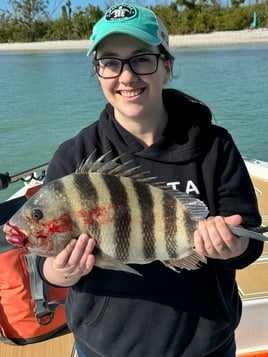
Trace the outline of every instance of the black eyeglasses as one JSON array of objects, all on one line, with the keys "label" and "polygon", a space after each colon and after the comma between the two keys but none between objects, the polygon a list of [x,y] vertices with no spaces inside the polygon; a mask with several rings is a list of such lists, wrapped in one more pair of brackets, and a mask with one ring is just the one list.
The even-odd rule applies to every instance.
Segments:
[{"label": "black eyeglasses", "polygon": [[126,59],[112,58],[108,57],[96,58],[93,60],[93,64],[95,67],[96,71],[100,77],[109,79],[118,77],[122,72],[125,64],[129,65],[130,68],[133,73],[139,75],[147,75],[152,74],[156,72],[158,68],[159,58],[165,58],[165,55],[158,53],[144,53],[146,54],[136,55]]}]

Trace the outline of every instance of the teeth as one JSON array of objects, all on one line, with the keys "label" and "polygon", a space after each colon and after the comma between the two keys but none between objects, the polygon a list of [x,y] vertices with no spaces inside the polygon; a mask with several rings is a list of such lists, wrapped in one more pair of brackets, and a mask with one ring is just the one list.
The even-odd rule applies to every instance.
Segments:
[{"label": "teeth", "polygon": [[120,92],[122,96],[130,98],[130,97],[134,97],[138,95],[143,91],[139,89],[140,90],[130,91],[122,91]]}]

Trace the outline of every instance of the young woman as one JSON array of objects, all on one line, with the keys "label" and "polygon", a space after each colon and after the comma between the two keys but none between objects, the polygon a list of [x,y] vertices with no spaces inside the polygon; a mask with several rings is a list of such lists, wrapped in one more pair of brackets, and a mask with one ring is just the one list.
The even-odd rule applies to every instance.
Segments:
[{"label": "young woman", "polygon": [[110,8],[94,28],[89,55],[94,54],[94,68],[108,103],[95,123],[83,129],[78,135],[62,144],[51,161],[46,180],[47,182],[73,172],[81,162],[95,149],[97,156],[111,151],[111,158],[125,153],[144,169],[172,187],[188,193],[205,202],[209,206],[210,216],[201,221],[194,235],[195,249],[199,254],[207,257],[207,263],[198,269],[189,271],[184,269],[177,273],[158,262],[134,266],[143,277],[94,267],[95,258],[93,252],[95,244],[94,238],[83,234],[77,239],[72,240],[60,254],[53,258],[39,258],[39,269],[42,276],[51,283],[62,286],[70,286],[66,309],[67,320],[76,340],[79,356],[95,357],[99,356],[112,357],[235,357],[234,332],[241,317],[241,303],[235,281],[235,270],[243,268],[258,258],[262,250],[262,243],[253,240],[239,239],[228,230],[228,225],[259,226],[260,220],[253,187],[242,159],[229,133],[224,129],[212,124],[210,110],[201,102],[177,90],[163,88],[170,78],[174,59],[168,46],[168,34],[164,26],[154,13],[145,8],[129,4],[119,4]]}]

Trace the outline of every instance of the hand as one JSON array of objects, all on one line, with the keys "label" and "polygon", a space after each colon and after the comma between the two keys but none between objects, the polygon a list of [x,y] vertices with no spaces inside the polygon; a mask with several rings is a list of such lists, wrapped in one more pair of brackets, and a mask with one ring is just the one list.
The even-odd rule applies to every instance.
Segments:
[{"label": "hand", "polygon": [[52,258],[47,258],[45,262],[44,269],[44,273],[47,280],[55,284],[65,286],[69,286],[74,284],[79,281],[81,277],[91,272],[94,266],[95,258],[93,254],[92,255],[95,245],[95,241],[93,238],[89,238],[86,234],[82,234],[78,239],[72,239],[67,245],[63,251],[56,256]]},{"label": "hand", "polygon": [[232,233],[228,228],[227,224],[231,225],[236,226],[242,223],[242,217],[239,215],[232,215],[234,216],[224,217],[219,216],[213,217],[209,217],[205,220],[200,221],[197,229],[194,234],[195,249],[199,254],[210,258],[223,259],[228,259],[236,257],[244,253],[248,245],[248,238],[239,238]]}]

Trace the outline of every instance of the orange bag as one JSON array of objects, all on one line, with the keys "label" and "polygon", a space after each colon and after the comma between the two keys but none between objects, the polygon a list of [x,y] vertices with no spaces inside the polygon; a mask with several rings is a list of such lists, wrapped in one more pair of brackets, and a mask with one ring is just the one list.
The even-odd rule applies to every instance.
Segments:
[{"label": "orange bag", "polygon": [[[45,283],[38,274],[35,261],[36,256],[27,252],[22,248],[15,248],[7,242],[1,226],[0,227],[0,341],[10,344],[24,345],[45,340],[51,337],[68,332],[63,303],[64,304],[67,293],[67,288],[56,288]],[[6,201],[0,204],[0,225],[4,224],[24,203],[27,199],[42,186],[38,185],[27,191],[25,196]]]},{"label": "orange bag", "polygon": [[36,257],[28,253],[22,248],[15,248],[7,243],[4,236],[0,234],[0,325],[1,335],[0,340],[7,343],[22,345],[41,341],[61,333],[67,329],[66,320],[63,306],[67,292],[67,288],[58,288],[50,286],[41,279],[37,271],[35,261]]}]

